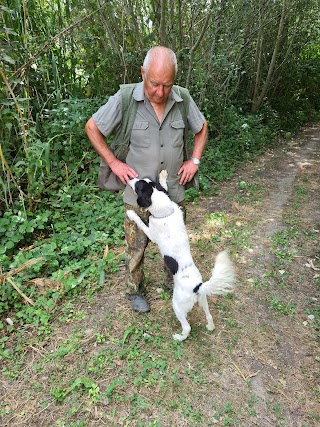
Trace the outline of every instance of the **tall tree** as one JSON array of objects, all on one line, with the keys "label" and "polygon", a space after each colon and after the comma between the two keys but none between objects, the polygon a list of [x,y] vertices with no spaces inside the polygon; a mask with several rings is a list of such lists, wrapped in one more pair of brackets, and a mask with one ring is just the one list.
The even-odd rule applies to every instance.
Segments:
[{"label": "tall tree", "polygon": [[[256,112],[262,104],[269,89],[272,84],[276,68],[277,61],[281,47],[284,45],[284,40],[287,33],[285,30],[286,20],[288,23],[288,14],[290,10],[287,5],[288,0],[283,0],[282,8],[278,26],[278,30],[274,40],[274,45],[271,57],[267,69],[267,75],[263,81],[261,72],[263,56],[263,47],[264,33],[261,19],[259,19],[259,26],[255,59],[255,72],[253,76],[253,86],[254,86],[251,111]],[[266,59],[265,55],[263,59]],[[260,17],[260,10],[259,15]]]}]

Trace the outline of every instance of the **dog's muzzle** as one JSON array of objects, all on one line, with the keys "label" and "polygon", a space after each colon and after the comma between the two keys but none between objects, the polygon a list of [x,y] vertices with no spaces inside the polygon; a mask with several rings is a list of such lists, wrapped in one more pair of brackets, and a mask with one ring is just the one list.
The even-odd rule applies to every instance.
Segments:
[{"label": "dog's muzzle", "polygon": [[135,191],[135,185],[137,181],[138,181],[140,180],[136,178],[132,178],[134,179],[131,179],[128,183],[133,190]]}]

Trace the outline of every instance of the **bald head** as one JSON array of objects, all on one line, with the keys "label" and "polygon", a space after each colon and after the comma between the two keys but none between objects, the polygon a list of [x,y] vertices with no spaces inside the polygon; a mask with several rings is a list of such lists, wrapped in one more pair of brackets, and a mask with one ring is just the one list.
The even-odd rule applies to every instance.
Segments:
[{"label": "bald head", "polygon": [[155,46],[148,51],[143,63],[143,68],[145,73],[147,74],[149,70],[150,66],[155,65],[158,67],[160,66],[168,71],[174,71],[174,77],[176,76],[178,67],[177,65],[177,61],[175,53],[170,49],[166,47],[160,46]]}]

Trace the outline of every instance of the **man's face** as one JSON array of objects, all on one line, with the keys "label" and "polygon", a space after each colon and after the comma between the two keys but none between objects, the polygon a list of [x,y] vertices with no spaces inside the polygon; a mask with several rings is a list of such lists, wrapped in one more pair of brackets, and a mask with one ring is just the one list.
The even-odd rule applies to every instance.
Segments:
[{"label": "man's face", "polygon": [[151,103],[158,104],[166,104],[169,95],[174,82],[175,73],[174,71],[174,67],[166,67],[161,64],[151,63],[146,74],[142,66],[141,68],[141,72],[144,83],[144,88],[145,94]]}]

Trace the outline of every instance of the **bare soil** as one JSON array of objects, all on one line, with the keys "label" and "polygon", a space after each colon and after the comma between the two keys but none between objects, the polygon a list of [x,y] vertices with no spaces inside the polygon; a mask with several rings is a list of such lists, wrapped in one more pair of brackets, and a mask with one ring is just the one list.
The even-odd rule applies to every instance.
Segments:
[{"label": "bare soil", "polygon": [[[320,127],[308,127],[292,140],[283,141],[237,172],[233,178],[219,186],[217,194],[204,197],[188,205],[187,225],[195,260],[205,279],[210,275],[215,255],[227,247],[237,268],[238,282],[233,298],[211,298],[210,305],[216,326],[214,333],[206,332],[204,314],[196,307],[190,315],[192,334],[184,343],[175,343],[170,336],[181,328],[172,311],[170,299],[159,289],[164,277],[157,249],[150,244],[146,256],[148,279],[148,295],[152,312],[145,317],[132,313],[124,296],[124,271],[109,272],[106,287],[89,298],[84,295],[77,300],[69,311],[68,319],[56,324],[52,336],[40,343],[36,340],[37,330],[24,328],[25,344],[22,358],[3,368],[0,380],[0,426],[157,426],[161,427],[204,426],[315,427],[320,425],[319,280],[320,256],[319,238],[320,226]],[[67,390],[77,378],[92,378],[99,388],[100,398],[94,400],[94,388],[83,384],[68,391],[59,404],[57,390]],[[19,375],[7,374],[15,370]]]}]

